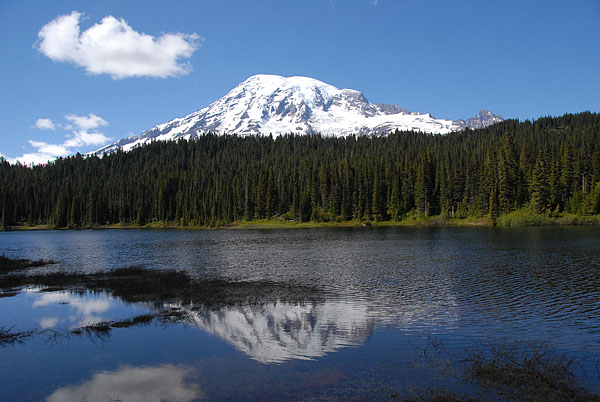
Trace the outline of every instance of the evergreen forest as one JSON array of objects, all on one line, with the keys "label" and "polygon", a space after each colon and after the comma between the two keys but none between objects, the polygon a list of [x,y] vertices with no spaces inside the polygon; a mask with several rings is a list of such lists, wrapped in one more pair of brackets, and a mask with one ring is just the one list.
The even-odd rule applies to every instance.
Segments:
[{"label": "evergreen forest", "polygon": [[584,216],[600,214],[600,115],[588,112],[522,122],[510,120],[482,129],[439,135],[397,131],[387,136],[352,136],[337,138],[317,135],[247,136],[205,134],[190,141],[154,142],[127,152],[119,151],[99,157],[77,155],[58,159],[45,165],[27,166],[9,163],[0,157],[0,206],[2,227],[48,225],[58,228],[94,227],[114,224],[139,225],[161,223],[187,227],[213,227],[235,222],[272,219],[300,222],[389,221],[436,216],[442,219],[487,217],[492,225],[504,215],[520,210],[543,216],[558,216],[564,212]]}]

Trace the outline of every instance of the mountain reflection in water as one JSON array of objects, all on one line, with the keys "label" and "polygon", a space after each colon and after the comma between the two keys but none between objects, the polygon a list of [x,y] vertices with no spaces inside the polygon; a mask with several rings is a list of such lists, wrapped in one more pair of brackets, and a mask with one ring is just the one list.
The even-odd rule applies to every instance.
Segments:
[{"label": "mountain reflection in water", "polygon": [[[193,279],[184,273],[155,271],[138,268],[125,268],[116,271],[84,275],[42,275],[5,278],[5,283],[13,286],[28,286],[16,299],[24,297],[31,311],[30,316],[37,316],[36,323],[43,329],[59,329],[57,325],[61,323],[69,329],[65,334],[92,333],[106,334],[112,330],[136,325],[134,314],[150,314],[163,323],[191,325],[221,338],[256,361],[264,363],[281,363],[292,359],[311,360],[345,347],[358,345],[366,341],[375,324],[369,307],[364,298],[353,300],[305,286],[267,282],[246,282],[208,281]],[[53,290],[56,286],[63,290]]]},{"label": "mountain reflection in water", "polygon": [[[279,363],[292,359],[308,360],[320,357],[343,347],[358,345],[366,340],[372,328],[369,324],[367,306],[347,301],[327,301],[316,303],[288,303],[278,301],[272,304],[262,305],[236,306],[213,309],[203,307],[190,308],[186,318],[195,325],[204,330],[217,335],[255,360],[265,363]],[[177,308],[187,309],[178,304]]]}]

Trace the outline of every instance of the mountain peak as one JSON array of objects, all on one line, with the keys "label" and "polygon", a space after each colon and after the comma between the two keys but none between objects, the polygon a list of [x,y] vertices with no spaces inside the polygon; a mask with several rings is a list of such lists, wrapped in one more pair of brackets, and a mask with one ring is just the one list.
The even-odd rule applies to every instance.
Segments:
[{"label": "mountain peak", "polygon": [[474,129],[484,128],[497,123],[504,121],[503,117],[500,115],[494,115],[491,111],[483,109],[474,117],[470,118],[466,120],[458,120],[457,123],[459,125],[463,128],[468,127]]},{"label": "mountain peak", "polygon": [[256,135],[279,135],[289,133],[301,133],[340,136],[353,134],[384,135],[398,129],[444,134],[467,127],[479,128],[502,120],[501,116],[497,116],[483,109],[475,118],[456,121],[433,118],[430,114],[412,113],[395,105],[371,104],[362,92],[352,89],[341,89],[313,78],[300,76],[287,77],[265,74],[258,74],[247,78],[223,97],[208,106],[182,118],[178,118],[156,126],[142,134],[118,141],[94,152],[100,154],[121,148],[126,151],[136,146],[155,140],[175,140],[181,138],[190,139],[209,131],[221,134]]}]

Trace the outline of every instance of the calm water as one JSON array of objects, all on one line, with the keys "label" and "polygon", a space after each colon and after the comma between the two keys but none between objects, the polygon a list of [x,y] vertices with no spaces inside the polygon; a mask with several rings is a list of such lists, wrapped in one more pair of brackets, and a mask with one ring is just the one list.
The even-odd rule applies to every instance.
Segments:
[{"label": "calm water", "polygon": [[[11,257],[59,260],[58,264],[31,271],[95,274],[133,266],[159,271],[183,272],[207,287],[184,294],[155,290],[132,295],[115,285],[94,289],[30,285],[4,290],[0,298],[0,329],[31,333],[18,343],[0,344],[0,400],[182,400],[233,400],[388,399],[391,394],[410,394],[431,386],[464,387],[463,382],[428,365],[423,351],[445,360],[459,360],[469,350],[490,342],[545,341],[554,349],[578,360],[577,370],[586,386],[600,391],[598,364],[600,353],[600,229],[588,227],[506,229],[478,228],[357,228],[286,230],[161,231],[127,230],[18,232],[0,232],[0,251]],[[166,311],[178,311],[180,319],[159,318],[140,325],[117,327],[105,333],[74,333],[75,329],[107,321],[114,322]]]}]

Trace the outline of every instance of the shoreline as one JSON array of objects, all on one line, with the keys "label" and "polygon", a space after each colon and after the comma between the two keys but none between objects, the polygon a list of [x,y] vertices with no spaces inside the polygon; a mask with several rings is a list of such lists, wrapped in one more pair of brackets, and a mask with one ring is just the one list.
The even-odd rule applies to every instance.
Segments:
[{"label": "shoreline", "polygon": [[408,217],[398,221],[361,221],[355,220],[336,222],[305,222],[285,220],[281,218],[259,219],[251,221],[236,221],[229,223],[203,226],[187,225],[180,225],[170,222],[154,222],[146,225],[126,224],[92,225],[93,226],[56,228],[51,225],[32,225],[12,226],[0,229],[0,232],[19,231],[64,230],[99,230],[122,229],[144,229],[151,230],[158,229],[187,230],[239,230],[262,229],[295,229],[348,227],[352,228],[367,227],[421,227],[425,226],[432,227],[514,227],[537,226],[591,226],[600,225],[600,215],[592,215],[588,216],[565,213],[555,216],[536,215],[519,210],[498,218],[497,225],[493,225],[491,219],[487,216],[476,218],[445,218],[441,216],[421,217]]}]

